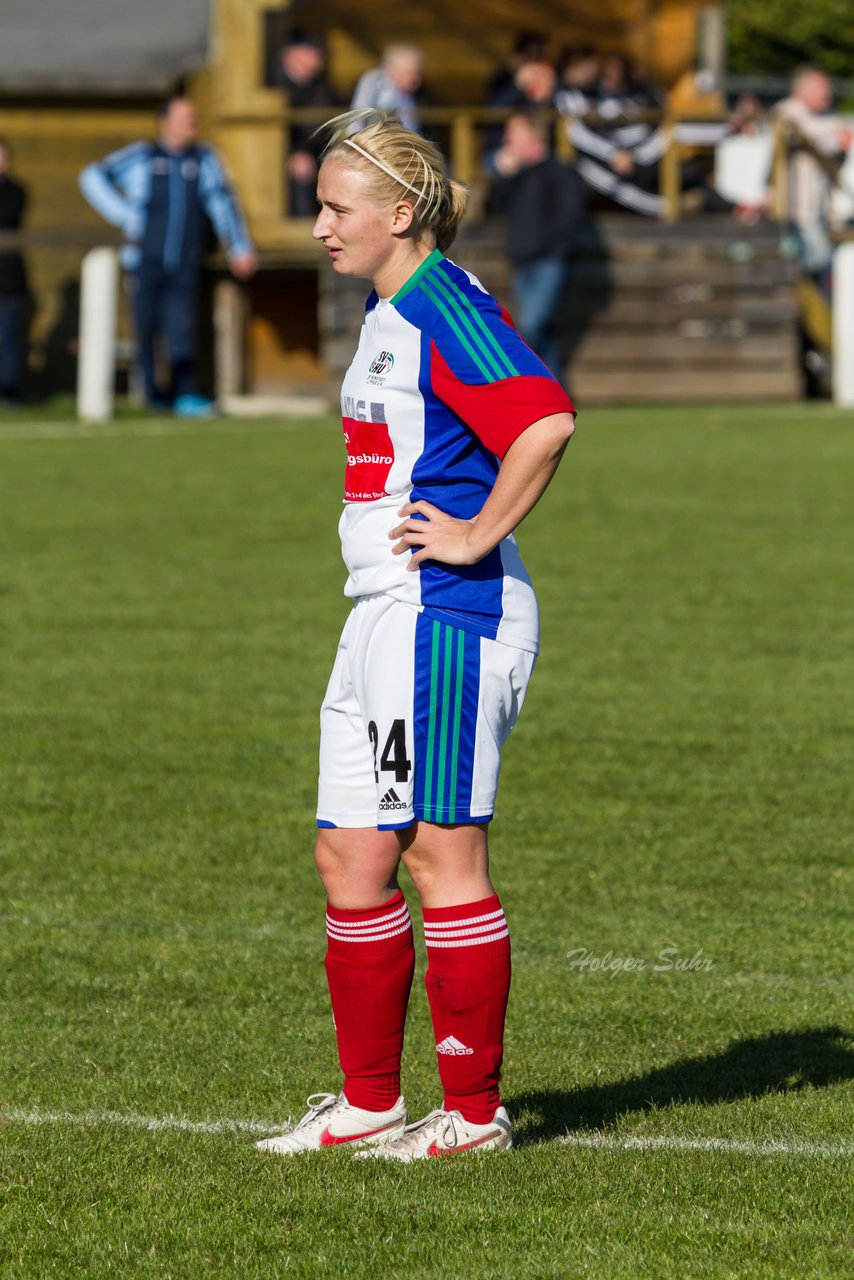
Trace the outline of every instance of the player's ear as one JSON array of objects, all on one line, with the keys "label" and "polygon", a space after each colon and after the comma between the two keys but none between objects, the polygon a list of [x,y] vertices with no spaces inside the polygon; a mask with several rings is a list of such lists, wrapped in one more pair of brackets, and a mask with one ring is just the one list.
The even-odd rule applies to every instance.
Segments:
[{"label": "player's ear", "polygon": [[392,229],[395,234],[402,234],[409,230],[412,224],[414,216],[414,210],[413,205],[408,201],[404,200],[397,203],[394,207],[392,215]]}]

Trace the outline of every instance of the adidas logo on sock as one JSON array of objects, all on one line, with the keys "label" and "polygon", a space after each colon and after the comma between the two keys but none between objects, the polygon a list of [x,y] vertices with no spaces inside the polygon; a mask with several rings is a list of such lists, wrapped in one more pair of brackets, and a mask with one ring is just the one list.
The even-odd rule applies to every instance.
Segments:
[{"label": "adidas logo on sock", "polygon": [[380,800],[378,807],[379,811],[400,810],[404,810],[408,808],[407,803],[401,801],[395,790],[391,787]]},{"label": "adidas logo on sock", "polygon": [[437,1053],[455,1056],[473,1055],[474,1051],[472,1048],[466,1046],[454,1036],[449,1035],[436,1045]]}]

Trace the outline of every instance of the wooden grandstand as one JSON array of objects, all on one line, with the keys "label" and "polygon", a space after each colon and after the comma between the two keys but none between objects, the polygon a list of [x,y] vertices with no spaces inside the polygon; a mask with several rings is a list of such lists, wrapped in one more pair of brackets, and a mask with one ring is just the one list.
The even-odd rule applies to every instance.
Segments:
[{"label": "wooden grandstand", "polygon": [[[264,395],[325,392],[334,387],[363,287],[330,278],[310,237],[310,223],[289,217],[284,175],[291,116],[281,93],[267,84],[277,44],[291,25],[307,26],[327,37],[331,78],[343,101],[386,43],[401,39],[422,46],[433,105],[429,119],[445,140],[456,173],[477,185],[479,127],[487,117],[481,104],[488,78],[509,52],[520,25],[549,32],[555,49],[581,42],[627,54],[655,81],[670,90],[672,107],[698,115],[720,112],[720,100],[693,94],[695,66],[707,55],[698,36],[716,10],[698,0],[530,0],[523,10],[510,0],[435,0],[429,5],[403,5],[387,0],[331,0],[274,7],[268,0],[154,0],[146,35],[138,33],[136,0],[77,0],[121,53],[115,66],[102,53],[87,63],[84,49],[64,77],[44,61],[1,80],[0,131],[14,142],[17,171],[31,189],[30,264],[36,303],[32,351],[41,381],[59,385],[74,377],[77,281],[81,252],[91,244],[115,240],[76,191],[77,174],[87,162],[155,129],[155,106],[165,92],[182,82],[201,107],[207,136],[223,151],[234,175],[261,257],[262,269],[248,287],[235,286],[213,258],[209,315],[216,309],[220,346],[216,362],[219,392]],[[792,266],[779,256],[774,230],[743,233],[725,221],[690,220],[668,227],[626,215],[607,218],[596,241],[581,247],[565,325],[573,388],[584,403],[608,399],[789,398],[799,393]],[[508,273],[497,228],[473,218],[465,229],[465,258],[489,286],[507,300]],[[126,44],[133,26],[137,62]]]}]

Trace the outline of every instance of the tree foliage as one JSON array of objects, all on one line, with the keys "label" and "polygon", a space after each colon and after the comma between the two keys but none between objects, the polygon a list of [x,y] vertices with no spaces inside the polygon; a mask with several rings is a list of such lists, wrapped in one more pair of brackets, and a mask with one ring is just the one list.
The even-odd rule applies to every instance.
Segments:
[{"label": "tree foliage", "polygon": [[758,73],[775,74],[787,73],[804,64],[815,65],[833,75],[848,78],[854,77],[854,5],[851,0],[728,0],[728,71],[742,74]]}]

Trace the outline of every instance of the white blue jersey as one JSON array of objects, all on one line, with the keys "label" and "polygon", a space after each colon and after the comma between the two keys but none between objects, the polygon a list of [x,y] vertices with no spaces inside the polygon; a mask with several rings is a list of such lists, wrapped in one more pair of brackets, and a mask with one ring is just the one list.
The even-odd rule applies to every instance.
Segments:
[{"label": "white blue jersey", "polygon": [[399,522],[397,511],[405,502],[425,500],[456,518],[470,519],[479,513],[491,491],[506,450],[529,425],[551,414],[573,411],[572,402],[551,372],[522,340],[506,313],[473,276],[434,251],[392,299],[369,297],[358,349],[342,385],[342,415],[347,454],[344,507],[339,527],[343,556],[349,575],[344,593],[353,599],[384,593],[454,627],[534,653],[538,650],[538,612],[535,594],[511,534],[477,564],[457,567],[427,560],[417,572],[407,572],[407,556],[393,555],[389,531]]}]

